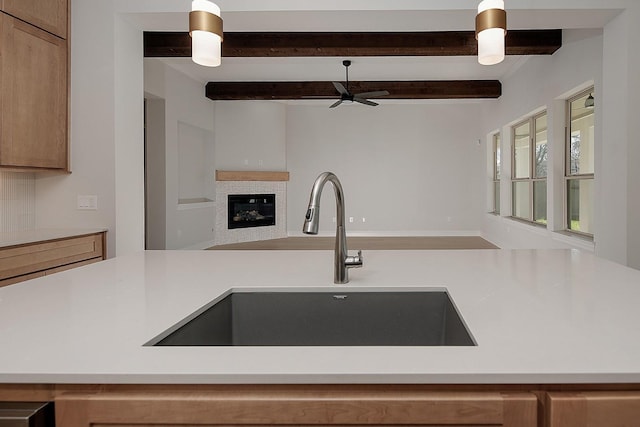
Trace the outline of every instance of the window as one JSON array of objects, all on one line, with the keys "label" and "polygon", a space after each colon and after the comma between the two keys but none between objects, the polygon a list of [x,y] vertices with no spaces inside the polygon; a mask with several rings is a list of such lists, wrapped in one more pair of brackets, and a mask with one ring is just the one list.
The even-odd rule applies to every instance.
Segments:
[{"label": "window", "polygon": [[547,221],[547,169],[548,157],[547,134],[547,113],[543,112],[512,127],[512,216],[523,220],[546,225]]},{"label": "window", "polygon": [[565,167],[566,195],[566,228],[570,231],[593,236],[594,184],[594,106],[593,88],[592,88],[568,100],[568,128],[566,146],[566,163]]},{"label": "window", "polygon": [[500,163],[501,159],[500,154],[501,153],[500,142],[501,140],[499,132],[493,135],[493,196],[493,213],[500,214]]}]

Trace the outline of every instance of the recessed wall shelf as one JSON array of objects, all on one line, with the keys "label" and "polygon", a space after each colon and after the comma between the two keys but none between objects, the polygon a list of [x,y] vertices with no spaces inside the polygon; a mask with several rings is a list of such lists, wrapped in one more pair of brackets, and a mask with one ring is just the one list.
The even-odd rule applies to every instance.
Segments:
[{"label": "recessed wall shelf", "polygon": [[215,201],[208,198],[204,197],[200,198],[179,199],[178,204],[178,210],[182,210],[197,209],[204,208],[215,207]]}]

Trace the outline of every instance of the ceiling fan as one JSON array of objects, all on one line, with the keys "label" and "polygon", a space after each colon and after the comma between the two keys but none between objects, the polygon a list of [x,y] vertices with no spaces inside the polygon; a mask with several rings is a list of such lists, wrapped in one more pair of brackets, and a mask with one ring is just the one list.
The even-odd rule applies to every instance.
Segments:
[{"label": "ceiling fan", "polygon": [[340,99],[330,106],[330,108],[334,108],[343,103],[351,103],[355,102],[371,106],[375,106],[380,105],[367,99],[367,98],[390,95],[388,91],[376,91],[353,94],[349,91],[348,67],[352,64],[350,60],[344,60],[343,63],[346,73],[346,88],[341,82],[332,82],[334,86],[340,95]]}]

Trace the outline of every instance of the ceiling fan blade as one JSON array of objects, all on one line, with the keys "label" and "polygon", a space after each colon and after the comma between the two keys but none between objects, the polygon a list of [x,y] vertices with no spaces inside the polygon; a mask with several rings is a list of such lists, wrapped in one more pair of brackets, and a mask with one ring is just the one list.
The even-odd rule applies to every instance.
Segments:
[{"label": "ceiling fan blade", "polygon": [[349,93],[345,87],[339,82],[332,82],[337,91],[342,95],[344,94],[348,94]]},{"label": "ceiling fan blade", "polygon": [[328,108],[334,108],[338,106],[342,103],[342,100],[339,100],[337,101]]},{"label": "ceiling fan blade", "polygon": [[372,106],[378,106],[379,104],[366,99],[365,99],[354,97],[353,101],[356,102],[367,105]]},{"label": "ceiling fan blade", "polygon": [[376,91],[361,93],[355,94],[354,97],[359,98],[368,98],[373,97],[384,96],[389,95],[389,92],[385,90],[386,91]]}]

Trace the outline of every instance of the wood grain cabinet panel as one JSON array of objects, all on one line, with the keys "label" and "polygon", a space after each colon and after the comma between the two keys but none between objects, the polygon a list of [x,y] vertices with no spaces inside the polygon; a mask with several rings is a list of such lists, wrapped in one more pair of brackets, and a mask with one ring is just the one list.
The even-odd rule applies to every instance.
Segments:
[{"label": "wood grain cabinet panel", "polygon": [[14,284],[28,280],[40,277],[44,277],[46,274],[45,270],[32,273],[26,274],[6,279],[0,280],[0,287],[9,285]]},{"label": "wood grain cabinet panel", "polygon": [[68,12],[69,4],[68,0],[0,0],[1,10],[11,15],[64,39],[68,39]]},{"label": "wood grain cabinet panel", "polygon": [[105,258],[105,232],[93,234],[14,246],[0,249],[0,286],[3,286],[73,268],[99,261]]},{"label": "wood grain cabinet panel", "polygon": [[349,392],[329,391],[315,392],[311,387],[305,392],[244,392],[240,393],[203,391],[175,392],[108,392],[92,394],[64,394],[56,399],[56,427],[130,426],[143,424],[147,426],[240,426],[249,425],[253,427],[273,425],[321,426],[369,425],[476,426],[537,427],[537,399],[533,394],[525,393],[504,394],[489,392],[407,392],[403,391],[375,392]]},{"label": "wood grain cabinet panel", "polygon": [[0,124],[0,167],[33,170],[51,169],[68,171],[68,52],[67,41],[53,35],[4,13],[0,13]]},{"label": "wood grain cabinet panel", "polygon": [[547,416],[546,427],[635,427],[640,426],[640,392],[634,391],[612,391],[608,392],[548,392],[546,398]]}]

